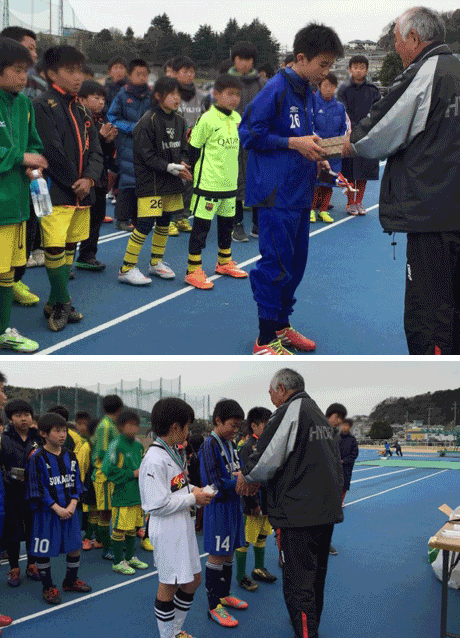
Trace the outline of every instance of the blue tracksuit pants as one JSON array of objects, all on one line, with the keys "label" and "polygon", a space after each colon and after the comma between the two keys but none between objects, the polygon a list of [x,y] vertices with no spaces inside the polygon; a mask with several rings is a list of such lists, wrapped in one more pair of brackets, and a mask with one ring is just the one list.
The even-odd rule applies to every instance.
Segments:
[{"label": "blue tracksuit pants", "polygon": [[259,249],[262,257],[257,262],[255,267],[250,273],[250,278],[253,295],[258,307],[258,314],[259,318],[281,322],[287,322],[293,311],[296,300],[294,294],[303,277],[307,261],[308,251],[310,220],[310,210],[306,209],[295,211],[276,208],[259,208]]}]

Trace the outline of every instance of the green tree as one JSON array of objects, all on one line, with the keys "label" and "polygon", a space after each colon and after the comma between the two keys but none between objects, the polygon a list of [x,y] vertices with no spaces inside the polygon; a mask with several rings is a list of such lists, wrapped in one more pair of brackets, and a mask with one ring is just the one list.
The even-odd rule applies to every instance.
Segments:
[{"label": "green tree", "polygon": [[379,76],[379,79],[383,86],[387,87],[391,85],[397,76],[402,73],[403,69],[403,65],[400,56],[394,51],[389,51],[386,55],[383,61]]},{"label": "green tree", "polygon": [[125,36],[125,40],[129,42],[132,42],[134,38],[134,33],[133,29],[129,26],[128,27],[126,30]]},{"label": "green tree", "polygon": [[273,67],[277,68],[278,59],[280,46],[267,26],[256,18],[251,24],[242,26],[238,34],[238,40],[242,40],[251,42],[255,45],[258,55],[257,64],[266,63],[270,63]]},{"label": "green tree", "polygon": [[158,15],[154,17],[151,21],[151,26],[155,27],[155,28],[159,29],[165,33],[173,34],[174,30],[170,20],[167,14],[163,13],[162,15]]},{"label": "green tree", "polygon": [[217,37],[210,25],[201,25],[198,29],[193,38],[193,42],[191,48],[191,56],[195,61],[199,65],[210,67],[216,62],[216,49]]},{"label": "green tree", "polygon": [[105,28],[98,32],[95,37],[95,40],[102,42],[109,42],[113,40],[112,34],[111,33],[109,29]]},{"label": "green tree", "polygon": [[391,439],[393,435],[393,430],[390,424],[386,421],[375,421],[372,425],[369,433],[369,437],[374,440]]}]

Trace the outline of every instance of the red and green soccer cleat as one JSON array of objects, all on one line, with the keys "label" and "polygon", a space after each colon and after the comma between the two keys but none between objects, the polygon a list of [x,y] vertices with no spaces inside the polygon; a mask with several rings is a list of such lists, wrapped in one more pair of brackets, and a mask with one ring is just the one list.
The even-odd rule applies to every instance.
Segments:
[{"label": "red and green soccer cleat", "polygon": [[235,627],[238,625],[238,621],[229,614],[220,603],[216,608],[208,611],[208,617],[222,626],[227,627]]}]

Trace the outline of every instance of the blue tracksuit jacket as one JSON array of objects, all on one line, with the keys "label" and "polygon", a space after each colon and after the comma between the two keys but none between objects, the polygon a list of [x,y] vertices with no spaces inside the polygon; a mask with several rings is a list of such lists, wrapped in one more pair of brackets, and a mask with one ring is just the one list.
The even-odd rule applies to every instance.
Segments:
[{"label": "blue tracksuit jacket", "polygon": [[300,78],[295,72],[288,68],[279,71],[254,98],[246,108],[239,127],[240,142],[245,149],[249,150],[246,178],[245,204],[251,206],[272,207],[291,210],[300,210],[310,207],[316,179],[317,168],[316,163],[307,159],[297,152],[288,149],[288,138],[294,136],[313,135],[313,96],[308,83]]},{"label": "blue tracksuit jacket", "polygon": [[108,111],[107,118],[113,125],[117,127],[119,133],[116,140],[117,158],[120,176],[119,189],[131,188],[135,188],[135,179],[133,155],[133,129],[142,116],[151,108],[150,88],[146,90],[135,86],[128,85],[120,90],[114,99]]},{"label": "blue tracksuit jacket", "polygon": [[[345,135],[347,128],[347,123],[345,106],[334,97],[329,101],[324,100],[319,91],[313,97],[314,119],[314,130],[316,134],[322,138],[330,138]],[[342,167],[342,160],[340,158],[329,160],[332,172],[340,172]],[[319,185],[331,185],[319,183]]]}]

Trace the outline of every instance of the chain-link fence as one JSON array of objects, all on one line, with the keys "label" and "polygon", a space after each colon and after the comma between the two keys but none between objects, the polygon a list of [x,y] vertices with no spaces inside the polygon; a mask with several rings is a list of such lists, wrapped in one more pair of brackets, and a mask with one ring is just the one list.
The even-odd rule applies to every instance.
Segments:
[{"label": "chain-link fence", "polygon": [[194,410],[196,418],[201,419],[209,418],[210,412],[210,395],[199,397],[191,396],[182,390],[180,375],[177,379],[166,379],[160,378],[154,381],[141,380],[135,381],[126,381],[122,380],[113,384],[102,384],[68,387],[58,386],[47,389],[28,391],[15,391],[14,396],[29,399],[34,408],[34,413],[41,415],[54,405],[63,405],[70,411],[70,419],[73,420],[77,411],[87,411],[91,416],[96,418],[103,415],[102,400],[104,396],[112,394],[120,396],[126,406],[138,411],[143,425],[148,425],[152,408],[157,401],[168,396],[178,397],[186,401]]},{"label": "chain-link fence", "polygon": [[[3,27],[10,26],[19,26],[24,28],[31,29],[37,33],[39,32],[57,35],[65,35],[65,30],[85,30],[85,27],[76,14],[72,6],[68,0],[28,0],[10,0],[6,3],[4,0],[0,0],[0,9],[3,19]],[[64,33],[60,33],[63,29]]]}]

